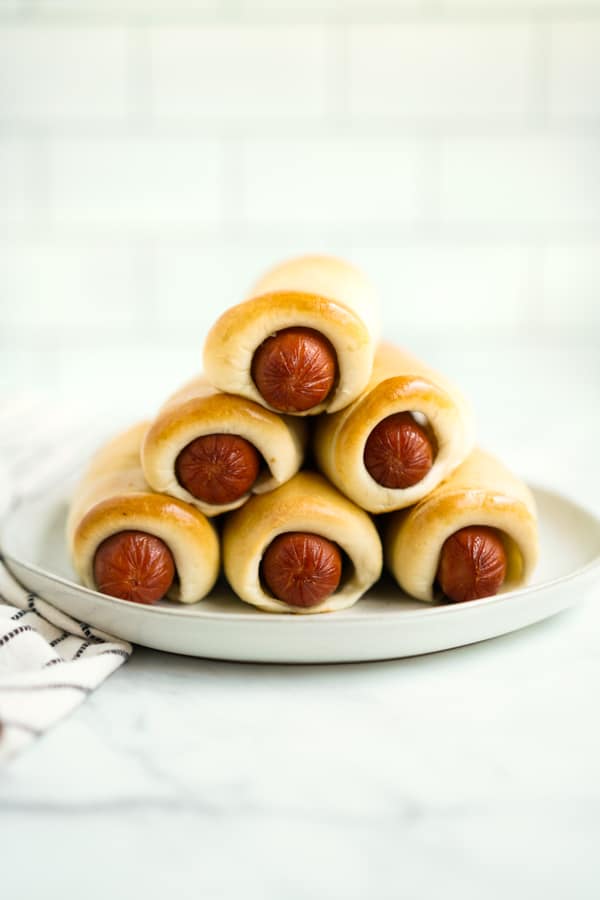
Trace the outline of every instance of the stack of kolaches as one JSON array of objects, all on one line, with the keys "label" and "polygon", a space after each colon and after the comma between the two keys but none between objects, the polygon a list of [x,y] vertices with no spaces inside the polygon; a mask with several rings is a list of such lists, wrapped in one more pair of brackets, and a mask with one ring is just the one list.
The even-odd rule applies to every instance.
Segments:
[{"label": "stack of kolaches", "polygon": [[222,565],[229,584],[240,599],[268,612],[307,613],[333,612],[353,605],[379,579],[384,562],[404,592],[425,602],[440,598],[460,602],[486,597],[525,583],[538,557],[536,514],[530,490],[495,458],[474,445],[473,417],[462,395],[448,380],[408,353],[378,339],[378,305],[368,280],[350,264],[330,257],[303,257],[278,265],[256,284],[247,299],[223,313],[205,339],[204,372],[168,399],[153,422],[139,423],[98,451],[76,490],[69,515],[68,536],[74,567],[85,585],[124,600],[150,604],[164,598],[185,603],[199,602],[212,589]]}]

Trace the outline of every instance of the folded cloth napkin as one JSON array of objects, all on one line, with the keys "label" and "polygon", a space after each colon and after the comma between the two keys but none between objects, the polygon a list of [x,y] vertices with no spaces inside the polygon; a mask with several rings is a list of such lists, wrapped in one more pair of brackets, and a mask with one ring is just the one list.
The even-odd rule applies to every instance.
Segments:
[{"label": "folded cloth napkin", "polygon": [[0,678],[0,761],[10,757],[74,709],[109,675],[128,659],[132,651],[131,646],[64,614],[36,595],[28,592],[15,580],[0,557]]},{"label": "folded cloth napkin", "polygon": [[[0,547],[0,762],[12,756],[74,709],[109,675],[127,660],[132,651],[131,646],[64,614],[40,597],[27,591],[11,574],[3,561]],[[8,506],[9,501],[42,490],[46,483],[72,468],[74,459],[82,455],[81,428],[78,438],[63,428],[59,438],[54,427],[52,444],[50,448],[48,429],[35,445],[42,448],[43,467],[35,467],[7,443],[12,429],[0,428],[0,517]],[[16,408],[22,413],[24,402],[10,404],[0,402],[0,423],[6,424],[10,413]],[[40,403],[35,405],[38,420],[40,416]],[[47,412],[42,420],[49,422]],[[36,418],[27,416],[28,423]]]}]

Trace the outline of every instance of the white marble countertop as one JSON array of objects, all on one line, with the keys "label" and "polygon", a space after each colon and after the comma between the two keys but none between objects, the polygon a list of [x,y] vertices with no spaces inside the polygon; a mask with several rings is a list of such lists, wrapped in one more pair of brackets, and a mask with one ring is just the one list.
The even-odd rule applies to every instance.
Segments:
[{"label": "white marble countertop", "polygon": [[[596,898],[600,890],[600,862],[597,851],[600,820],[600,595],[541,624],[494,641],[424,657],[380,663],[313,667],[245,665],[172,656],[138,648],[130,661],[68,719],[12,763],[0,774],[0,822],[3,896],[10,900],[138,895],[148,900],[166,896],[212,900],[294,900],[304,898],[478,898]],[[560,489],[600,513],[600,482],[598,475],[600,364],[594,342],[539,346],[534,339],[515,348],[472,349],[453,359],[453,373],[464,383],[477,382],[474,399],[485,440],[525,474]]]}]

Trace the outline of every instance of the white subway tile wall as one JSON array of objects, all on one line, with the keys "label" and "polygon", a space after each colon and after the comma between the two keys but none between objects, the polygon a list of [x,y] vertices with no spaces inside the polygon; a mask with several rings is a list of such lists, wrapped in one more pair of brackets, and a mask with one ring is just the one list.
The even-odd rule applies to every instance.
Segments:
[{"label": "white subway tile wall", "polygon": [[11,299],[3,306],[3,325],[26,331],[31,326],[49,328],[69,322],[71,327],[96,328],[133,325],[144,310],[136,305],[137,283],[137,269],[135,258],[128,248],[87,244],[74,250],[63,245],[53,246],[48,243],[18,243],[14,246],[6,240],[0,248],[0,282],[4,296]]},{"label": "white subway tile wall", "polygon": [[19,224],[27,225],[33,222],[31,195],[29,180],[35,177],[31,169],[35,169],[38,161],[32,155],[32,149],[29,141],[6,135],[0,135],[0,225],[9,227]]},{"label": "white subway tile wall", "polygon": [[600,228],[600,137],[495,137],[445,138],[441,145],[440,220],[448,224],[468,224],[510,230],[512,226],[529,225],[534,233],[539,235],[556,228],[582,228],[592,225]]},{"label": "white subway tile wall", "polygon": [[222,185],[224,178],[219,141],[209,138],[161,136],[126,136],[113,138],[103,136],[50,139],[47,144],[48,175],[50,192],[50,218],[58,225],[68,225],[93,229],[101,228],[110,233],[117,229],[133,235],[152,227],[164,233],[168,230],[197,225],[218,225],[222,217]]},{"label": "white subway tile wall", "polygon": [[283,256],[312,250],[347,255],[366,268],[380,290],[388,335],[444,343],[478,332],[523,335],[584,333],[592,338],[600,333],[600,0],[135,0],[3,0],[0,11],[0,385],[39,383],[63,391],[123,383],[133,392],[146,378],[168,390],[200,364],[203,334],[220,310],[239,299],[265,266]]},{"label": "white subway tile wall", "polygon": [[351,115],[370,118],[379,116],[421,120],[433,117],[440,120],[521,120],[535,112],[536,88],[535,29],[528,25],[499,24],[485,25],[462,23],[425,23],[397,25],[353,26],[348,31],[348,88]]},{"label": "white subway tile wall", "polygon": [[0,121],[47,121],[50,125],[61,120],[96,121],[125,118],[128,110],[127,69],[128,61],[127,32],[125,28],[98,28],[55,25],[51,27],[15,25],[4,25],[0,31]]},{"label": "white subway tile wall", "polygon": [[574,313],[572,307],[574,297],[578,301],[575,313],[582,325],[598,332],[600,325],[600,241],[588,244],[563,247],[554,247],[545,251],[543,261],[543,276],[544,314],[547,322],[560,326],[568,326],[572,322]]},{"label": "white subway tile wall", "polygon": [[565,117],[567,119],[588,118],[600,123],[600,23],[582,21],[550,26],[549,81],[550,108],[553,115]]},{"label": "white subway tile wall", "polygon": [[321,118],[332,111],[329,84],[333,81],[332,36],[329,29],[318,26],[208,26],[202,28],[176,27],[152,28],[149,36],[152,79],[153,109],[158,119],[198,120],[203,118],[245,123],[247,119],[279,118],[290,119]]},{"label": "white subway tile wall", "polygon": [[251,139],[243,141],[241,148],[241,177],[240,216],[250,226],[270,225],[283,226],[325,224],[342,228],[354,227],[358,233],[378,224],[392,227],[394,223],[414,223],[420,216],[421,148],[419,140],[388,137],[375,139],[352,136],[308,140],[302,136],[291,138]]}]

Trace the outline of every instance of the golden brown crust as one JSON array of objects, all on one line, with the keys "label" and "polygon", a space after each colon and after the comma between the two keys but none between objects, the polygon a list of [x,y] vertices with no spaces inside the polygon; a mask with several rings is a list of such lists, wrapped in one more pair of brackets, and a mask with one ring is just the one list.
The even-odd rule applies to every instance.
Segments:
[{"label": "golden brown crust", "polygon": [[537,562],[538,550],[537,523],[535,505],[530,489],[492,455],[477,448],[452,475],[412,509],[395,513],[390,517],[384,541],[386,563],[403,590],[418,599],[429,601],[434,600],[434,584],[442,546],[450,535],[465,527],[478,525],[492,527],[501,532],[507,553],[507,574],[502,590],[511,590],[525,583],[529,578]]},{"label": "golden brown crust", "polygon": [[219,565],[219,542],[214,530],[202,513],[180,500],[152,492],[144,479],[139,460],[140,443],[149,423],[140,423],[117,437],[101,448],[93,459],[73,495],[67,527],[67,534],[74,568],[86,586],[96,588],[93,570],[94,557],[97,549],[106,538],[125,530],[143,531],[162,539],[172,553],[177,570],[178,580],[169,593],[170,598],[186,603],[197,602],[209,592],[217,577]]},{"label": "golden brown crust", "polygon": [[[463,461],[473,446],[474,430],[472,414],[460,392],[445,378],[408,353],[385,342],[377,349],[372,376],[366,389],[358,399],[345,409],[333,415],[321,417],[317,423],[314,439],[314,447],[319,467],[336,486],[362,507],[375,514],[408,507],[425,496]],[[365,446],[372,430],[387,416],[405,411],[422,413],[426,416],[436,444],[436,453],[432,467],[422,480],[408,488],[387,488],[377,483],[369,473],[364,462]]]},{"label": "golden brown crust", "polygon": [[249,498],[247,494],[228,504],[208,504],[196,498],[178,482],[176,474],[176,459],[186,445],[200,436],[214,433],[235,434],[247,439],[260,453],[266,466],[252,487],[252,493],[267,492],[292,477],[302,465],[306,440],[306,425],[302,420],[279,416],[247,398],[221,392],[212,387],[202,375],[185,385],[167,401],[142,439],[141,460],[146,479],[154,490],[172,495],[191,504],[210,517],[239,507]]},{"label": "golden brown crust", "polygon": [[[321,476],[313,472],[303,471],[271,493],[253,497],[242,507],[227,517],[223,534],[223,557],[226,576],[233,589],[242,600],[270,612],[291,612],[306,614],[336,611],[353,605],[378,578],[382,564],[381,543],[371,518],[341,494]],[[294,608],[274,598],[261,584],[260,567],[263,554],[276,536],[289,532],[305,532],[321,535],[339,546],[347,555],[352,565],[350,574],[343,579],[339,589],[321,604],[306,609]]]},{"label": "golden brown crust", "polygon": [[303,257],[286,262],[267,273],[254,287],[250,298],[226,311],[217,321],[207,336],[204,351],[204,363],[207,376],[211,383],[223,391],[243,396],[270,409],[253,382],[251,372],[254,353],[269,336],[286,328],[303,327],[318,331],[331,342],[336,353],[339,379],[325,401],[297,415],[314,415],[321,412],[341,409],[353,400],[365,386],[371,373],[375,343],[377,306],[371,286],[360,272],[349,264],[331,257]]}]

